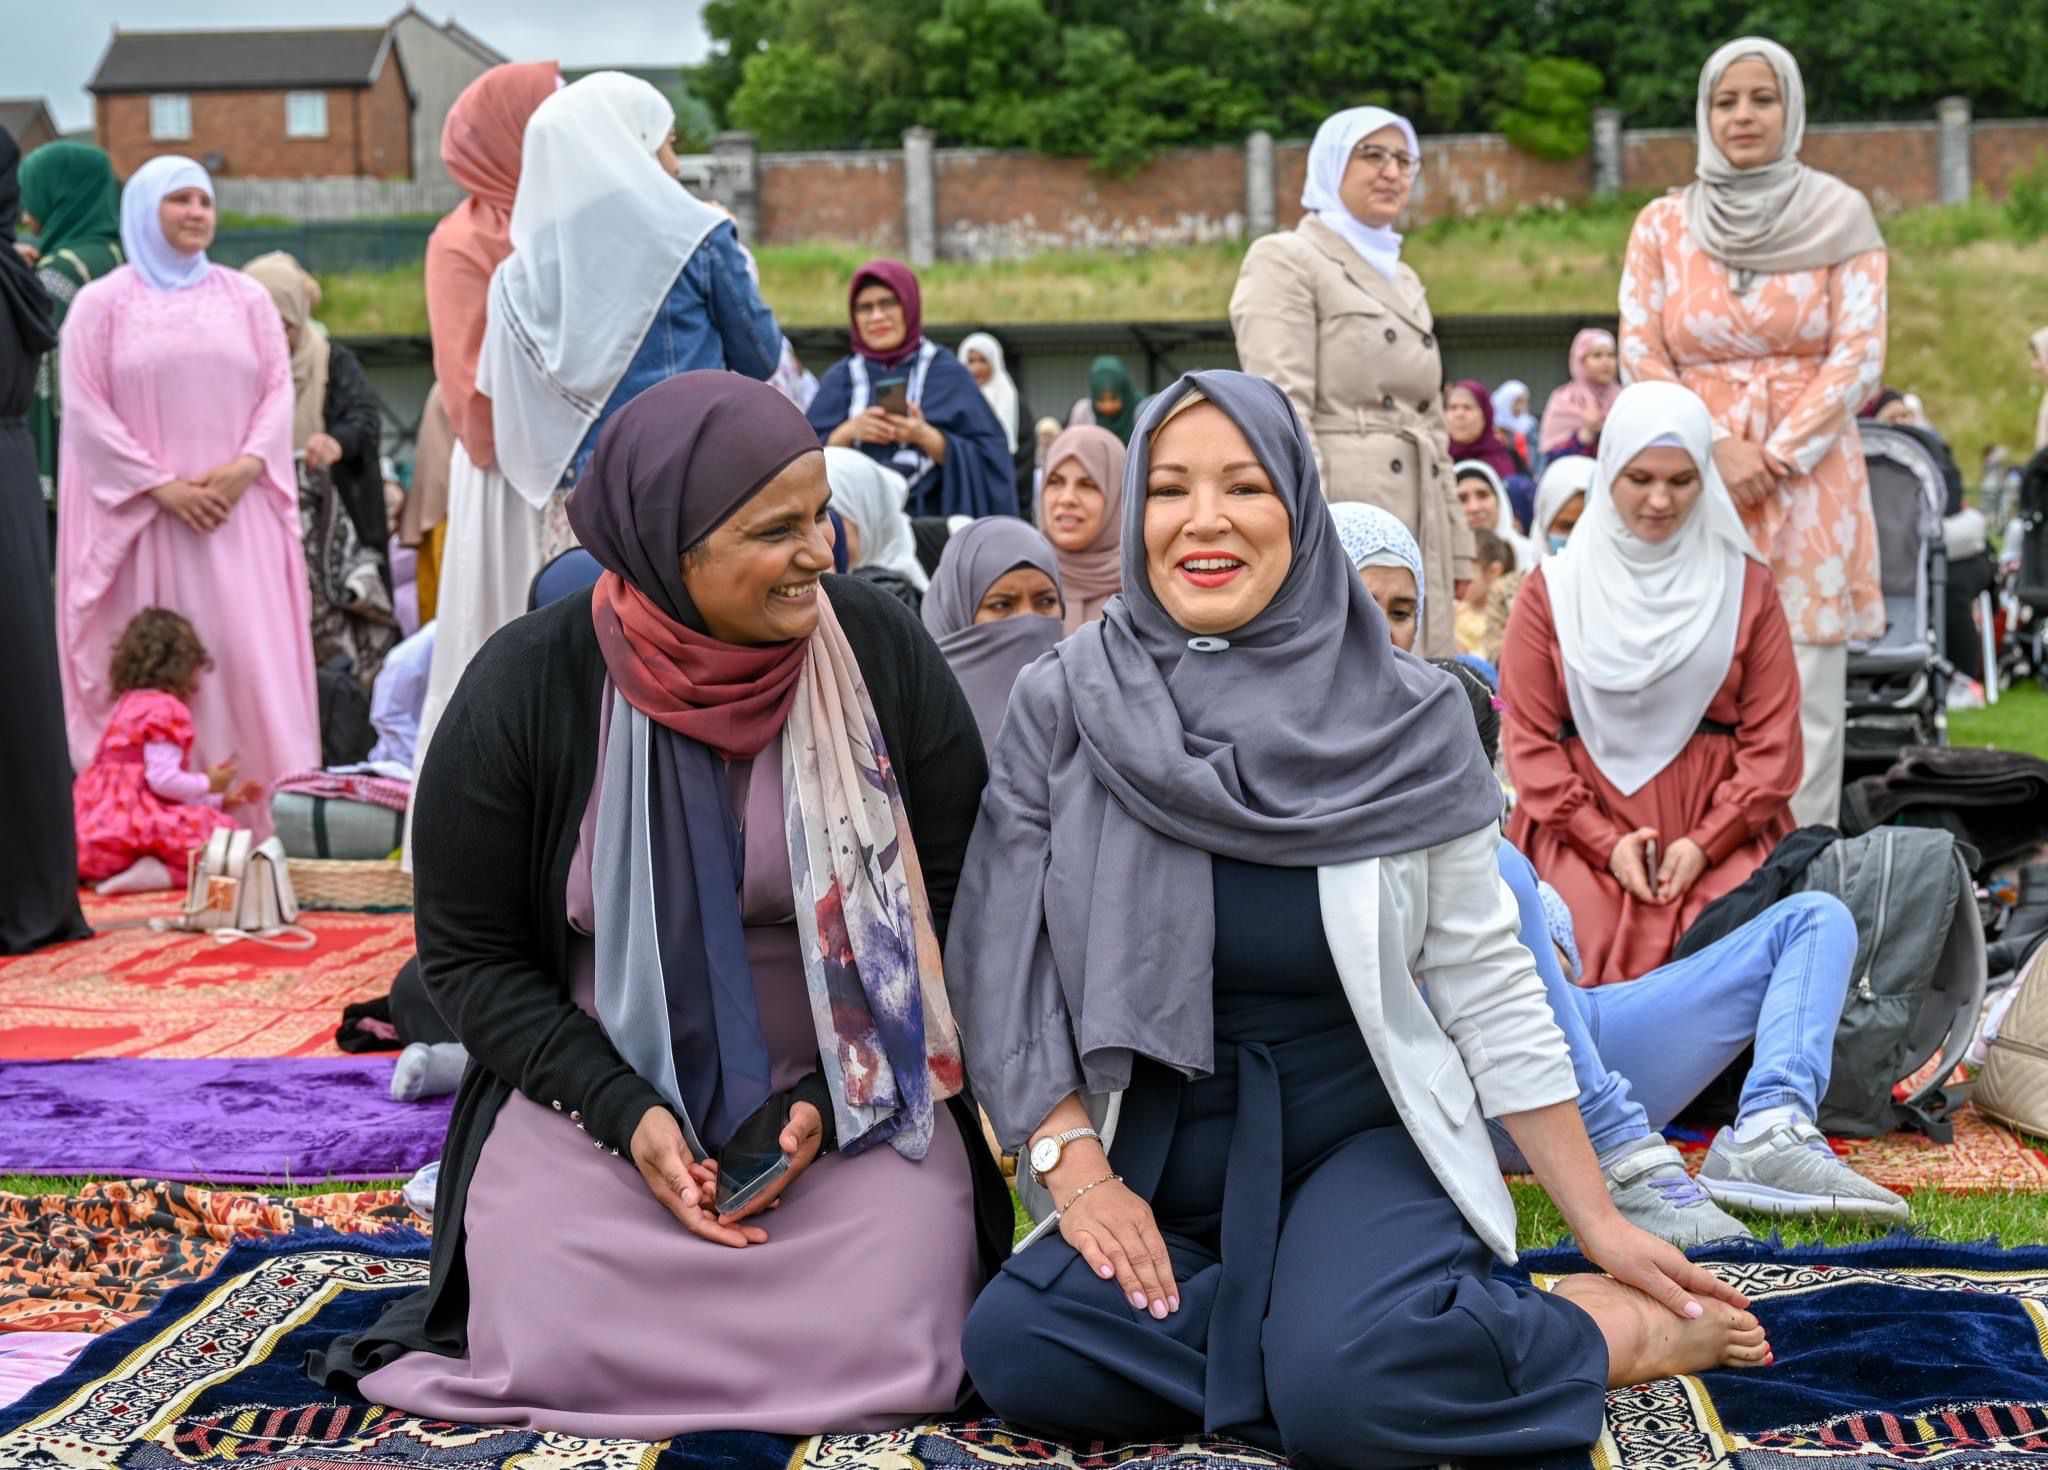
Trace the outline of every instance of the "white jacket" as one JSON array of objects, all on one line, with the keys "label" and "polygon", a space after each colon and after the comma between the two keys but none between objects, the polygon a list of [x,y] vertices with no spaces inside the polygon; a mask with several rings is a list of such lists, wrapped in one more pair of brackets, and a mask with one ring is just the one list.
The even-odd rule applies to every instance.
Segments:
[{"label": "white jacket", "polygon": [[[1433,848],[1320,868],[1317,881],[1326,940],[1374,1063],[1405,1126],[1446,1192],[1484,1242],[1506,1263],[1515,1261],[1516,1218],[1484,1120],[1577,1099],[1578,1091],[1567,1048],[1530,954],[1519,941],[1519,910],[1497,867],[1497,830],[1491,826]],[[1019,1172],[1020,1195],[1040,1223],[1023,1244],[1030,1244],[1054,1228],[1051,1200],[1027,1170]],[[1086,1099],[1106,1143],[1113,1143],[1121,1093]]]}]

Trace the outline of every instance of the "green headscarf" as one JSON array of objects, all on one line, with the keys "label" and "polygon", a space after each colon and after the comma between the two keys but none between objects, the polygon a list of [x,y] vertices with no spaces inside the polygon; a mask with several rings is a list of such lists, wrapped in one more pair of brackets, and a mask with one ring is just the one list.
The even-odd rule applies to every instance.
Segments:
[{"label": "green headscarf", "polygon": [[92,245],[118,247],[120,235],[119,194],[110,157],[98,147],[79,142],[59,141],[43,145],[24,157],[19,172],[23,211],[34,217],[38,225],[37,248],[48,257],[60,250]]},{"label": "green headscarf", "polygon": [[1095,409],[1097,425],[1114,433],[1120,441],[1128,445],[1135,422],[1140,394],[1124,363],[1116,355],[1102,355],[1094,360],[1089,370],[1090,409],[1104,394],[1113,392],[1120,398],[1122,408],[1114,417],[1106,417]]}]

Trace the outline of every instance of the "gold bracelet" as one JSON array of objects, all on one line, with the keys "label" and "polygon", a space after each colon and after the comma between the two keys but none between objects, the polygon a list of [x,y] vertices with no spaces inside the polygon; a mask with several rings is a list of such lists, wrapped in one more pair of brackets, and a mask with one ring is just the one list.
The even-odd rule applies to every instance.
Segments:
[{"label": "gold bracelet", "polygon": [[1098,1186],[1109,1183],[1122,1183],[1122,1175],[1112,1173],[1097,1179],[1079,1188],[1057,1213],[1064,1215],[1078,1202],[1080,1198]]}]

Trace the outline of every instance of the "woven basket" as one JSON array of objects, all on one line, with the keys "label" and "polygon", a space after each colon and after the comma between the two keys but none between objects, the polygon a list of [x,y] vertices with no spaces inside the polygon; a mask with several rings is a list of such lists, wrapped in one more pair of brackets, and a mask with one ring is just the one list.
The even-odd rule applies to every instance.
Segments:
[{"label": "woven basket", "polygon": [[413,879],[395,860],[358,861],[293,858],[289,864],[290,878],[300,907],[313,910],[374,911],[410,910],[413,905]]}]

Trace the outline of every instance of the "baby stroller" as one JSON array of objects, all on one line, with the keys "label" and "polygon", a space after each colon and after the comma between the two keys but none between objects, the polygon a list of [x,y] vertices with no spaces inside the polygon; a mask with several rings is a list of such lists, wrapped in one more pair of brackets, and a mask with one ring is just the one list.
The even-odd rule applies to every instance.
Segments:
[{"label": "baby stroller", "polygon": [[1903,747],[1947,744],[1946,702],[1952,669],[1943,655],[1947,564],[1942,531],[1947,489],[1936,457],[1912,435],[1880,422],[1858,424],[1869,476],[1887,624],[1881,637],[1849,643],[1845,745],[1845,782],[1889,769]]}]

